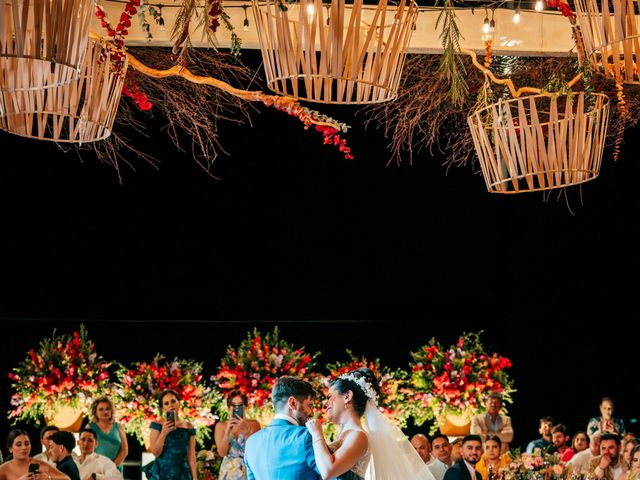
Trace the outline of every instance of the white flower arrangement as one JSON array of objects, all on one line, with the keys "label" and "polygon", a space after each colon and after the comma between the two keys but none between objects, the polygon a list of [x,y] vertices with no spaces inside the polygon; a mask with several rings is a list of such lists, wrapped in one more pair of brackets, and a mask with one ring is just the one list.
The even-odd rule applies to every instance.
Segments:
[{"label": "white flower arrangement", "polygon": [[348,373],[340,376],[339,378],[342,379],[349,380],[357,384],[362,390],[367,397],[377,404],[378,395],[377,394],[371,383],[367,382],[364,377],[356,375],[352,373]]}]

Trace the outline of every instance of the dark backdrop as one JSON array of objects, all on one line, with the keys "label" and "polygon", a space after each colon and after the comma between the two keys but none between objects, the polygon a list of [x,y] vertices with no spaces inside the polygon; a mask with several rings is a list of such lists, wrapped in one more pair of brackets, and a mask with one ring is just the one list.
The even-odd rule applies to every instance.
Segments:
[{"label": "dark backdrop", "polygon": [[452,342],[461,331],[485,329],[486,342],[511,359],[518,392],[512,409],[519,445],[536,435],[537,417],[549,414],[577,429],[596,413],[599,396],[609,393],[618,399],[620,414],[634,417],[628,366],[635,362],[636,306],[639,245],[637,131],[629,132],[620,160],[614,164],[607,149],[600,178],[560,197],[535,194],[507,196],[487,195],[482,179],[472,167],[444,169],[442,155],[418,154],[412,164],[386,166],[389,155],[381,131],[362,127],[365,117],[352,108],[321,109],[354,127],[347,137],[357,160],[346,161],[314,132],[304,132],[296,119],[261,107],[251,126],[222,125],[220,133],[229,155],[217,159],[215,172],[222,180],[211,180],[190,158],[170,145],[158,119],[148,119],[150,138],[128,131],[131,141],[161,160],[158,171],[135,160],[136,172],[125,168],[122,186],[111,169],[86,154],[81,162],[73,152],[0,133],[0,203],[2,207],[2,237],[0,241],[0,313],[5,325],[2,337],[2,408],[8,409],[7,371],[56,326],[67,331],[86,320],[102,355],[124,361],[151,358],[155,352],[201,359],[212,374],[227,343],[237,343],[258,320],[281,324],[285,337],[322,353],[327,362],[348,347],[396,366],[406,365],[408,354],[433,336]]}]

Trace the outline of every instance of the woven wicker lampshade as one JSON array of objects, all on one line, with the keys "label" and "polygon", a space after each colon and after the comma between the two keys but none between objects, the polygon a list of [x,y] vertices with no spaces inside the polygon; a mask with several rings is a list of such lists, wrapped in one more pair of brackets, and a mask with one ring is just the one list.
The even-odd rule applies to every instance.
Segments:
[{"label": "woven wicker lampshade", "polygon": [[593,68],[610,77],[621,79],[625,83],[636,84],[640,83],[640,76],[636,63],[640,54],[640,42],[638,36],[638,27],[633,0],[602,0],[600,9],[596,0],[575,0],[576,19],[581,31],[586,52]]},{"label": "woven wicker lampshade", "polygon": [[593,180],[599,174],[608,124],[609,101],[607,96],[599,93],[588,96],[581,92],[569,99],[566,95],[558,96],[539,95],[527,96],[496,103],[473,113],[468,120],[476,150],[488,191],[495,193],[520,193],[560,188]]},{"label": "woven wicker lampshade", "polygon": [[94,7],[93,0],[2,0],[0,7],[0,91],[19,91],[37,88],[51,88],[77,80],[86,49],[91,17]]},{"label": "woven wicker lampshade", "polygon": [[388,101],[396,97],[406,53],[418,12],[417,6],[413,0],[400,0],[397,6],[389,7],[386,0],[380,0],[377,6],[364,6],[361,0],[356,0],[350,8],[346,7],[344,0],[332,0],[330,4],[324,5],[321,0],[302,0],[295,4],[286,4],[286,12],[279,5],[279,0],[251,0],[269,88],[276,93],[313,102],[343,104],[367,104]]},{"label": "woven wicker lampshade", "polygon": [[81,67],[81,77],[70,84],[59,87],[11,92],[0,92],[0,128],[14,134],[30,138],[60,142],[81,143],[102,140],[110,135],[115,118],[122,90],[127,64],[119,71],[114,70],[110,57],[109,49],[100,42],[92,39],[88,45],[86,57]]}]

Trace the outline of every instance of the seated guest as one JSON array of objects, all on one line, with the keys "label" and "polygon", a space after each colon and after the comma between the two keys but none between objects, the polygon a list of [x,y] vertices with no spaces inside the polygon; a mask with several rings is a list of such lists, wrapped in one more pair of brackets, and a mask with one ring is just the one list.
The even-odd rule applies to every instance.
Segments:
[{"label": "seated guest", "polygon": [[56,426],[52,425],[48,425],[43,428],[40,433],[40,439],[41,443],[45,449],[44,451],[32,457],[36,460],[43,461],[55,466],[55,462],[50,458],[50,454],[49,450],[50,446],[50,438],[52,434],[60,429]]},{"label": "seated guest", "polygon": [[76,447],[76,442],[72,433],[64,431],[56,431],[50,438],[50,444],[51,458],[56,462],[56,468],[62,472],[70,478],[70,480],[80,480],[79,472],[78,468],[71,455],[72,450]]},{"label": "seated guest", "polygon": [[[31,449],[31,443],[28,434],[22,430],[16,429],[9,432],[6,440],[6,444],[10,454],[11,459],[0,465],[0,480],[70,480],[65,474],[49,464],[43,461],[34,460],[30,457]],[[35,467],[37,471],[33,472],[31,471]]]},{"label": "seated guest", "polygon": [[429,440],[425,435],[421,434],[417,434],[412,437],[410,441],[416,451],[424,462],[427,465],[433,462],[433,458],[430,452],[431,450],[431,446]]},{"label": "seated guest", "polygon": [[438,433],[431,438],[432,453],[432,457],[434,457],[434,461],[427,466],[435,478],[435,480],[443,480],[446,470],[452,465],[451,454],[451,445],[448,439],[448,437],[442,434]]},{"label": "seated guest", "polygon": [[496,436],[488,436],[483,445],[484,451],[482,456],[475,466],[476,471],[482,475],[483,480],[490,480],[500,478],[500,470],[508,466],[510,462],[510,458],[508,454],[501,455],[502,449],[500,437]]},{"label": "seated guest", "polygon": [[462,445],[461,450],[462,460],[456,463],[446,471],[443,480],[483,480],[481,475],[475,471],[475,466],[479,460],[482,453],[482,446],[481,437],[477,435],[467,435],[462,440]]},{"label": "seated guest", "polygon": [[88,428],[80,431],[79,442],[78,441],[81,454],[76,461],[78,465],[81,480],[123,480],[122,475],[114,462],[107,457],[94,452],[98,444],[97,436],[94,430]]},{"label": "seated guest", "polygon": [[631,454],[632,450],[639,444],[638,440],[634,438],[628,440],[625,442],[621,442],[621,452],[622,460],[626,469],[630,468],[632,459]]},{"label": "seated guest", "polygon": [[567,427],[562,424],[556,424],[552,429],[552,446],[549,453],[556,453],[561,456],[570,448],[567,444],[570,438]]},{"label": "seated guest", "polygon": [[541,434],[541,438],[532,441],[527,445],[526,450],[527,453],[531,454],[537,449],[544,452],[552,445],[552,441],[551,432],[553,425],[553,421],[552,417],[548,416],[540,419],[539,422],[539,433]]},{"label": "seated guest", "polygon": [[502,403],[502,398],[500,394],[496,392],[492,392],[489,396],[486,402],[486,412],[473,417],[471,422],[470,433],[481,436],[483,443],[489,435],[497,435],[500,439],[502,443],[503,453],[509,449],[509,443],[512,442],[514,434],[510,417],[505,415],[500,414]]},{"label": "seated guest", "polygon": [[622,476],[619,480],[638,480],[640,477],[640,445],[636,445],[633,449],[631,453],[631,459],[629,469]]},{"label": "seated guest", "polygon": [[571,441],[571,446],[562,454],[561,461],[565,462],[565,463],[569,461],[573,458],[575,454],[588,449],[589,445],[589,438],[586,434],[586,432],[578,431],[574,435]]},{"label": "seated guest", "polygon": [[620,436],[609,433],[605,433],[601,435],[600,446],[600,455],[593,458],[589,464],[589,476],[598,480],[619,480],[625,470],[620,457]]},{"label": "seated guest", "polygon": [[452,442],[451,443],[451,460],[452,464],[454,464],[462,460],[462,454],[461,452],[463,437],[458,437]]},{"label": "seated guest", "polygon": [[589,448],[580,452],[576,453],[568,463],[571,469],[571,471],[577,475],[586,476],[589,472],[589,464],[592,458],[600,454],[600,434],[594,434],[590,439],[589,444]]},{"label": "seated guest", "polygon": [[587,434],[590,436],[596,433],[610,433],[615,434],[621,437],[625,434],[625,429],[623,419],[613,416],[614,410],[614,404],[612,399],[608,397],[603,397],[599,406],[601,416],[590,419],[587,428]]}]

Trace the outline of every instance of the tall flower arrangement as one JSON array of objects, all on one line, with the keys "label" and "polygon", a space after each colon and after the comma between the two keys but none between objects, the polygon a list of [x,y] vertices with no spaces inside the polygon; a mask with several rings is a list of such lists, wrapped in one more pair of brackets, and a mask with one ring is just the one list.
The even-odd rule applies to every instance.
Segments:
[{"label": "tall flower arrangement", "polygon": [[54,330],[52,337],[41,340],[37,349],[30,349],[25,359],[9,374],[12,384],[13,393],[11,399],[12,408],[9,412],[9,418],[17,420],[27,420],[40,421],[43,415],[52,416],[62,407],[72,407],[81,409],[83,414],[87,414],[93,399],[105,394],[108,390],[109,374],[107,370],[110,364],[95,353],[95,344],[89,340],[85,326],[81,325],[79,332],[75,331],[70,335],[57,335]]},{"label": "tall flower arrangement", "polygon": [[[217,372],[212,378],[225,394],[237,389],[248,397],[248,415],[264,423],[273,412],[273,407],[269,401],[272,388],[277,378],[284,375],[298,376],[306,379],[314,365],[318,353],[312,354],[306,353],[303,347],[298,348],[284,340],[280,338],[279,330],[276,326],[273,331],[263,335],[256,329],[248,333],[246,338],[236,347],[228,346]],[[221,416],[226,415],[226,411],[221,411]]]},{"label": "tall flower arrangement", "polygon": [[416,352],[411,352],[412,359],[410,384],[414,392],[413,397],[414,417],[417,425],[434,418],[438,419],[447,414],[459,415],[468,412],[474,414],[485,410],[484,404],[490,392],[502,393],[503,403],[512,403],[510,394],[514,391],[512,380],[504,370],[512,366],[510,360],[495,353],[487,353],[480,340],[481,331],[477,333],[466,333],[459,337],[457,343],[445,348],[433,338]]},{"label": "tall flower arrangement", "polygon": [[123,424],[125,431],[136,436],[142,444],[148,437],[150,421],[161,421],[160,407],[157,395],[165,389],[173,390],[179,395],[181,402],[181,416],[196,428],[196,438],[201,445],[205,439],[210,437],[209,427],[215,423],[218,417],[214,414],[222,400],[222,394],[214,387],[207,384],[202,375],[202,364],[192,360],[176,359],[168,361],[158,353],[151,362],[136,362],[128,367],[121,366],[116,373],[118,381],[113,399],[118,417]]},{"label": "tall flower arrangement", "polygon": [[408,378],[408,373],[401,369],[394,370],[381,364],[380,359],[370,360],[363,356],[357,357],[350,350],[346,350],[349,360],[344,362],[329,363],[325,365],[330,375],[321,378],[326,391],[330,382],[343,374],[359,368],[367,368],[373,371],[380,381],[381,395],[378,401],[379,410],[390,420],[402,428],[406,426],[407,420],[411,414],[409,403],[412,393],[409,389]]}]

